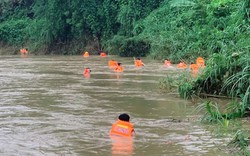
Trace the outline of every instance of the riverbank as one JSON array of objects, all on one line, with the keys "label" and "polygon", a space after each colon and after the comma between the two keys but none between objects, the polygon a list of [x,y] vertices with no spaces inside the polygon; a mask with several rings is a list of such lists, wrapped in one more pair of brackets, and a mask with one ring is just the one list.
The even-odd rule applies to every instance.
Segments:
[{"label": "riverbank", "polygon": [[18,51],[16,47],[5,44],[1,42],[0,43],[0,55],[12,55],[17,54]]},{"label": "riverbank", "polygon": [[56,43],[49,46],[43,45],[30,44],[28,43],[23,46],[18,46],[10,45],[6,44],[8,43],[0,42],[0,55],[14,55],[19,54],[20,49],[26,47],[24,48],[28,48],[29,54],[38,55],[76,55],[83,54],[83,52],[87,51],[92,55],[97,55],[100,50],[101,49],[99,44],[98,41],[90,40],[88,42],[84,42],[84,44],[80,38],[79,40],[75,40],[67,43]]}]

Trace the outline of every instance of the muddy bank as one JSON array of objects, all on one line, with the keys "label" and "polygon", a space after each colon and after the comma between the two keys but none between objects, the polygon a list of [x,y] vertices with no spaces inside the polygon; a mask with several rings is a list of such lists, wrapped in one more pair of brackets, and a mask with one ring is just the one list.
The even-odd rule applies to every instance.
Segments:
[{"label": "muddy bank", "polygon": [[19,52],[19,48],[17,48],[17,47],[2,43],[1,41],[0,43],[0,55],[13,55],[18,53]]},{"label": "muddy bank", "polygon": [[82,42],[84,41],[80,39],[79,40],[75,40],[70,42],[64,43],[60,42],[56,42],[52,44],[48,45],[40,45],[28,43],[23,46],[15,46],[7,44],[3,42],[0,42],[0,55],[14,55],[19,54],[20,49],[23,48],[27,48],[29,52],[29,54],[38,55],[76,55],[83,54],[83,52],[88,51],[91,55],[95,55],[102,50],[100,43],[96,40],[90,40],[86,42]]}]

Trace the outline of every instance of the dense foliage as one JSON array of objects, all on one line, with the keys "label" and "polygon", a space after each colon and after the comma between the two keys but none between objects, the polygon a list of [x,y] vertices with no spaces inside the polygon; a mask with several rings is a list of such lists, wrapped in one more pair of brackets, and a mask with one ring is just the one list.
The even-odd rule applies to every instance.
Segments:
[{"label": "dense foliage", "polygon": [[[134,36],[132,32],[136,22],[144,18],[154,10],[158,8],[162,0],[118,0],[87,0],[83,1],[79,0],[63,0],[65,1],[57,0],[5,0],[0,2],[0,41],[17,46],[28,46],[34,51],[42,47],[47,47],[46,49],[47,53],[53,53],[56,48],[59,53],[65,53],[59,48],[64,47],[71,47],[71,49],[66,51],[69,54],[79,53],[81,51],[74,51],[91,46],[92,50],[101,50],[110,48],[105,46],[107,41],[113,38],[117,35],[123,36],[127,42],[117,43],[117,45],[125,47],[137,46],[137,44],[140,46],[137,53],[141,53],[140,50],[144,53],[148,52],[150,46],[142,40],[134,40],[129,38]],[[126,54],[120,53],[122,56],[133,55],[132,51]],[[118,53],[116,49],[113,53]]]},{"label": "dense foliage", "polygon": [[53,53],[53,50],[58,49],[59,53],[65,53],[58,47],[71,47],[66,53],[72,54],[79,53],[82,48],[92,47],[92,50],[107,50],[113,54],[118,54],[122,56],[144,56],[148,54],[154,58],[162,59],[168,57],[174,61],[178,61],[183,58],[193,59],[199,55],[206,57],[213,53],[218,53],[222,52],[229,53],[241,51],[249,51],[250,35],[249,20],[249,12],[250,4],[249,0],[162,0],[87,0],[83,1],[79,0],[64,0],[63,2],[59,0],[4,0],[0,2],[0,40],[9,44],[19,46],[27,46],[34,51],[42,47],[46,47],[47,53]]},{"label": "dense foliage", "polygon": [[226,96],[230,97],[234,100],[233,105],[230,105],[226,113],[228,119],[239,117],[250,116],[250,57],[249,53],[234,53],[231,55],[214,54],[211,58],[208,63],[208,67],[207,67],[202,75],[192,82],[193,87],[192,90],[198,95],[203,93],[208,94],[213,94]]}]

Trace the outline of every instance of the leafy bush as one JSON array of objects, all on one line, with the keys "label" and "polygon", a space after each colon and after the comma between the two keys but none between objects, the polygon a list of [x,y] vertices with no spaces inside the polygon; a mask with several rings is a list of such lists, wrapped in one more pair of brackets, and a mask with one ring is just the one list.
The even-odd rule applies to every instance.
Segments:
[{"label": "leafy bush", "polygon": [[234,151],[238,151],[240,150],[239,154],[240,152],[243,155],[249,155],[250,153],[249,153],[250,151],[247,151],[247,148],[250,144],[250,140],[244,132],[240,130],[238,130],[235,134],[231,141],[230,141],[228,145],[231,149],[232,147]]},{"label": "leafy bush", "polygon": [[179,91],[180,98],[181,97],[185,99],[190,99],[192,97],[193,93],[193,87],[191,83],[186,82],[182,84],[181,84],[178,89]]},{"label": "leafy bush", "polygon": [[159,78],[159,82],[158,84],[159,88],[167,92],[171,92],[175,90],[177,90],[178,87],[180,82],[179,82],[178,78],[175,78],[173,77],[168,76],[160,79]]},{"label": "leafy bush", "polygon": [[106,44],[105,48],[106,47],[110,54],[115,54],[124,57],[143,57],[147,55],[149,53],[150,45],[143,41],[132,38],[126,39],[123,37],[119,36],[115,36],[113,39],[108,42],[104,43]]},{"label": "leafy bush", "polygon": [[207,101],[199,105],[196,109],[197,112],[204,111],[205,111],[204,115],[203,116],[202,121],[205,121],[217,123],[221,123],[221,122],[224,118],[217,104],[218,103],[214,103],[210,101]]},{"label": "leafy bush", "polygon": [[125,42],[125,43],[121,45],[119,52],[118,50],[118,55],[122,57],[130,57],[134,56],[138,57],[142,57],[147,56],[145,55],[149,53],[150,45],[142,41],[138,41],[133,39],[130,39]]},{"label": "leafy bush", "polygon": [[13,45],[21,45],[27,40],[27,36],[28,37],[26,28],[27,28],[29,21],[28,19],[23,19],[19,20],[12,20],[1,23],[0,28],[0,40]]}]

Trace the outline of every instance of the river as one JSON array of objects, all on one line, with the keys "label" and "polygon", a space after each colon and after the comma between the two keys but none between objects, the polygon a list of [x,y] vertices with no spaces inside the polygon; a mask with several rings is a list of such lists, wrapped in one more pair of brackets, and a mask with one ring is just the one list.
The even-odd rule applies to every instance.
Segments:
[{"label": "river", "polygon": [[[54,155],[93,156],[125,155],[152,156],[170,155],[177,156],[189,155],[196,156],[204,155],[209,156],[219,155],[223,156],[230,155],[225,151],[225,146],[228,142],[229,138],[218,138],[202,124],[197,121],[198,115],[192,113],[196,106],[189,101],[181,99],[176,95],[167,94],[160,91],[157,85],[159,78],[169,75],[174,75],[176,71],[170,70],[166,70],[161,63],[144,58],[145,67],[139,69],[134,67],[132,58],[123,58],[112,56],[104,58],[97,56],[90,56],[88,59],[81,56],[32,56],[22,57],[18,56],[0,56],[0,141],[0,155],[11,156],[21,155],[26,156]],[[108,132],[120,113],[128,113],[135,128],[136,134],[135,138],[127,141],[125,145],[118,141],[112,141]],[[108,60],[112,58],[122,63],[125,69],[123,73],[116,74],[108,68]],[[84,67],[90,67],[91,73],[89,77],[83,77],[83,71]]]}]

